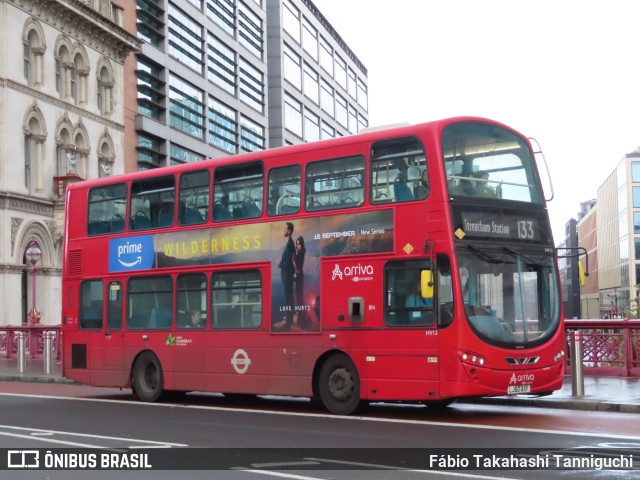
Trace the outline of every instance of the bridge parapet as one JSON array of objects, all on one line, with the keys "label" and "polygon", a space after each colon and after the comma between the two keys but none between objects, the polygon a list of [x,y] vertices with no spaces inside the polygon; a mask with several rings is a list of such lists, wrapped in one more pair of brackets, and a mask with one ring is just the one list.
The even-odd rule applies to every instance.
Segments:
[{"label": "bridge parapet", "polygon": [[26,342],[26,355],[28,359],[40,358],[44,358],[45,334],[52,334],[52,357],[59,361],[61,354],[61,325],[56,325],[52,326],[46,325],[27,325],[17,326],[5,325],[0,327],[0,358],[16,358],[18,350],[18,334],[21,332],[25,334]]},{"label": "bridge parapet", "polygon": [[[582,361],[584,374],[594,376],[611,376],[640,377],[640,319],[568,319],[564,321],[567,338],[567,348],[573,335],[577,333],[582,337]],[[571,355],[567,355],[567,369],[571,370]]]}]

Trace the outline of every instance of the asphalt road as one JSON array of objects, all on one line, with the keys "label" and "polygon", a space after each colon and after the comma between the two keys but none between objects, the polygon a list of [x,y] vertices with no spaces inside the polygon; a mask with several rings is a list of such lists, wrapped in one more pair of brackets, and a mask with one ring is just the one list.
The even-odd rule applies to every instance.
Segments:
[{"label": "asphalt road", "polygon": [[340,417],[327,414],[301,399],[263,398],[239,400],[208,394],[191,394],[168,403],[146,404],[133,400],[130,393],[75,385],[55,385],[0,382],[0,449],[34,449],[43,454],[47,450],[66,448],[71,452],[136,452],[148,454],[148,460],[156,469],[152,471],[136,470],[0,470],[0,479],[175,479],[177,470],[180,478],[193,479],[336,479],[516,478],[520,479],[625,478],[638,473],[625,470],[597,470],[595,466],[582,470],[567,468],[559,470],[519,470],[503,467],[486,470],[445,470],[437,461],[461,462],[476,455],[483,461],[495,455],[515,455],[519,458],[549,459],[551,467],[557,458],[568,461],[572,458],[631,458],[635,468],[640,467],[640,415],[606,412],[584,412],[531,408],[512,408],[455,403],[444,412],[430,411],[422,406],[374,404],[360,416]]}]

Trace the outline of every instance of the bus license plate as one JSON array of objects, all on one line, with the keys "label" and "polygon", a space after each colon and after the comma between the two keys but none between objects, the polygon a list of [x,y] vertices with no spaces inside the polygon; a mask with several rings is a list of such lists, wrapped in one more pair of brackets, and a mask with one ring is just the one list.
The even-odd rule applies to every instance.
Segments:
[{"label": "bus license plate", "polygon": [[508,394],[513,394],[530,393],[531,389],[531,385],[516,385],[514,386],[508,386]]}]

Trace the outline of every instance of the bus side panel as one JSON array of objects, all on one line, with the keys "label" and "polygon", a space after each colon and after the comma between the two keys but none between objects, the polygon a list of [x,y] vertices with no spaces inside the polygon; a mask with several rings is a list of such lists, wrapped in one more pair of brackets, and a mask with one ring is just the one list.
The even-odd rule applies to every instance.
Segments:
[{"label": "bus side panel", "polygon": [[[304,336],[298,336],[299,342],[292,342],[293,334],[275,335],[265,341],[265,331],[246,335],[242,344],[221,338],[216,341],[222,345],[235,343],[235,347],[224,347],[207,349],[205,353],[205,390],[210,391],[233,393],[249,393],[310,396],[311,392],[311,378],[315,362],[321,352]],[[238,335],[233,332],[214,332],[213,335],[227,336]]]}]

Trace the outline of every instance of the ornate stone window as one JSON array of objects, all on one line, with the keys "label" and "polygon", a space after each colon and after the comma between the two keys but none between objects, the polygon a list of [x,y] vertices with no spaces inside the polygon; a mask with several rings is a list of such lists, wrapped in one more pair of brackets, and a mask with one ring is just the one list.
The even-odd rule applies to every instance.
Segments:
[{"label": "ornate stone window", "polygon": [[109,176],[113,174],[112,168],[115,160],[115,150],[112,139],[106,127],[98,142],[98,175],[100,178]]},{"label": "ornate stone window", "polygon": [[113,68],[108,59],[103,58],[98,62],[97,75],[97,106],[102,116],[110,116],[113,112],[114,73]]},{"label": "ornate stone window", "polygon": [[34,193],[43,188],[43,179],[44,145],[47,135],[45,119],[35,100],[31,107],[28,109],[23,118],[24,152],[24,187],[28,193]]},{"label": "ornate stone window", "polygon": [[39,22],[30,17],[25,23],[22,36],[23,42],[23,62],[24,76],[29,86],[40,87],[44,84],[44,79],[43,75],[44,69],[44,54],[46,51],[46,45],[44,32]]}]

